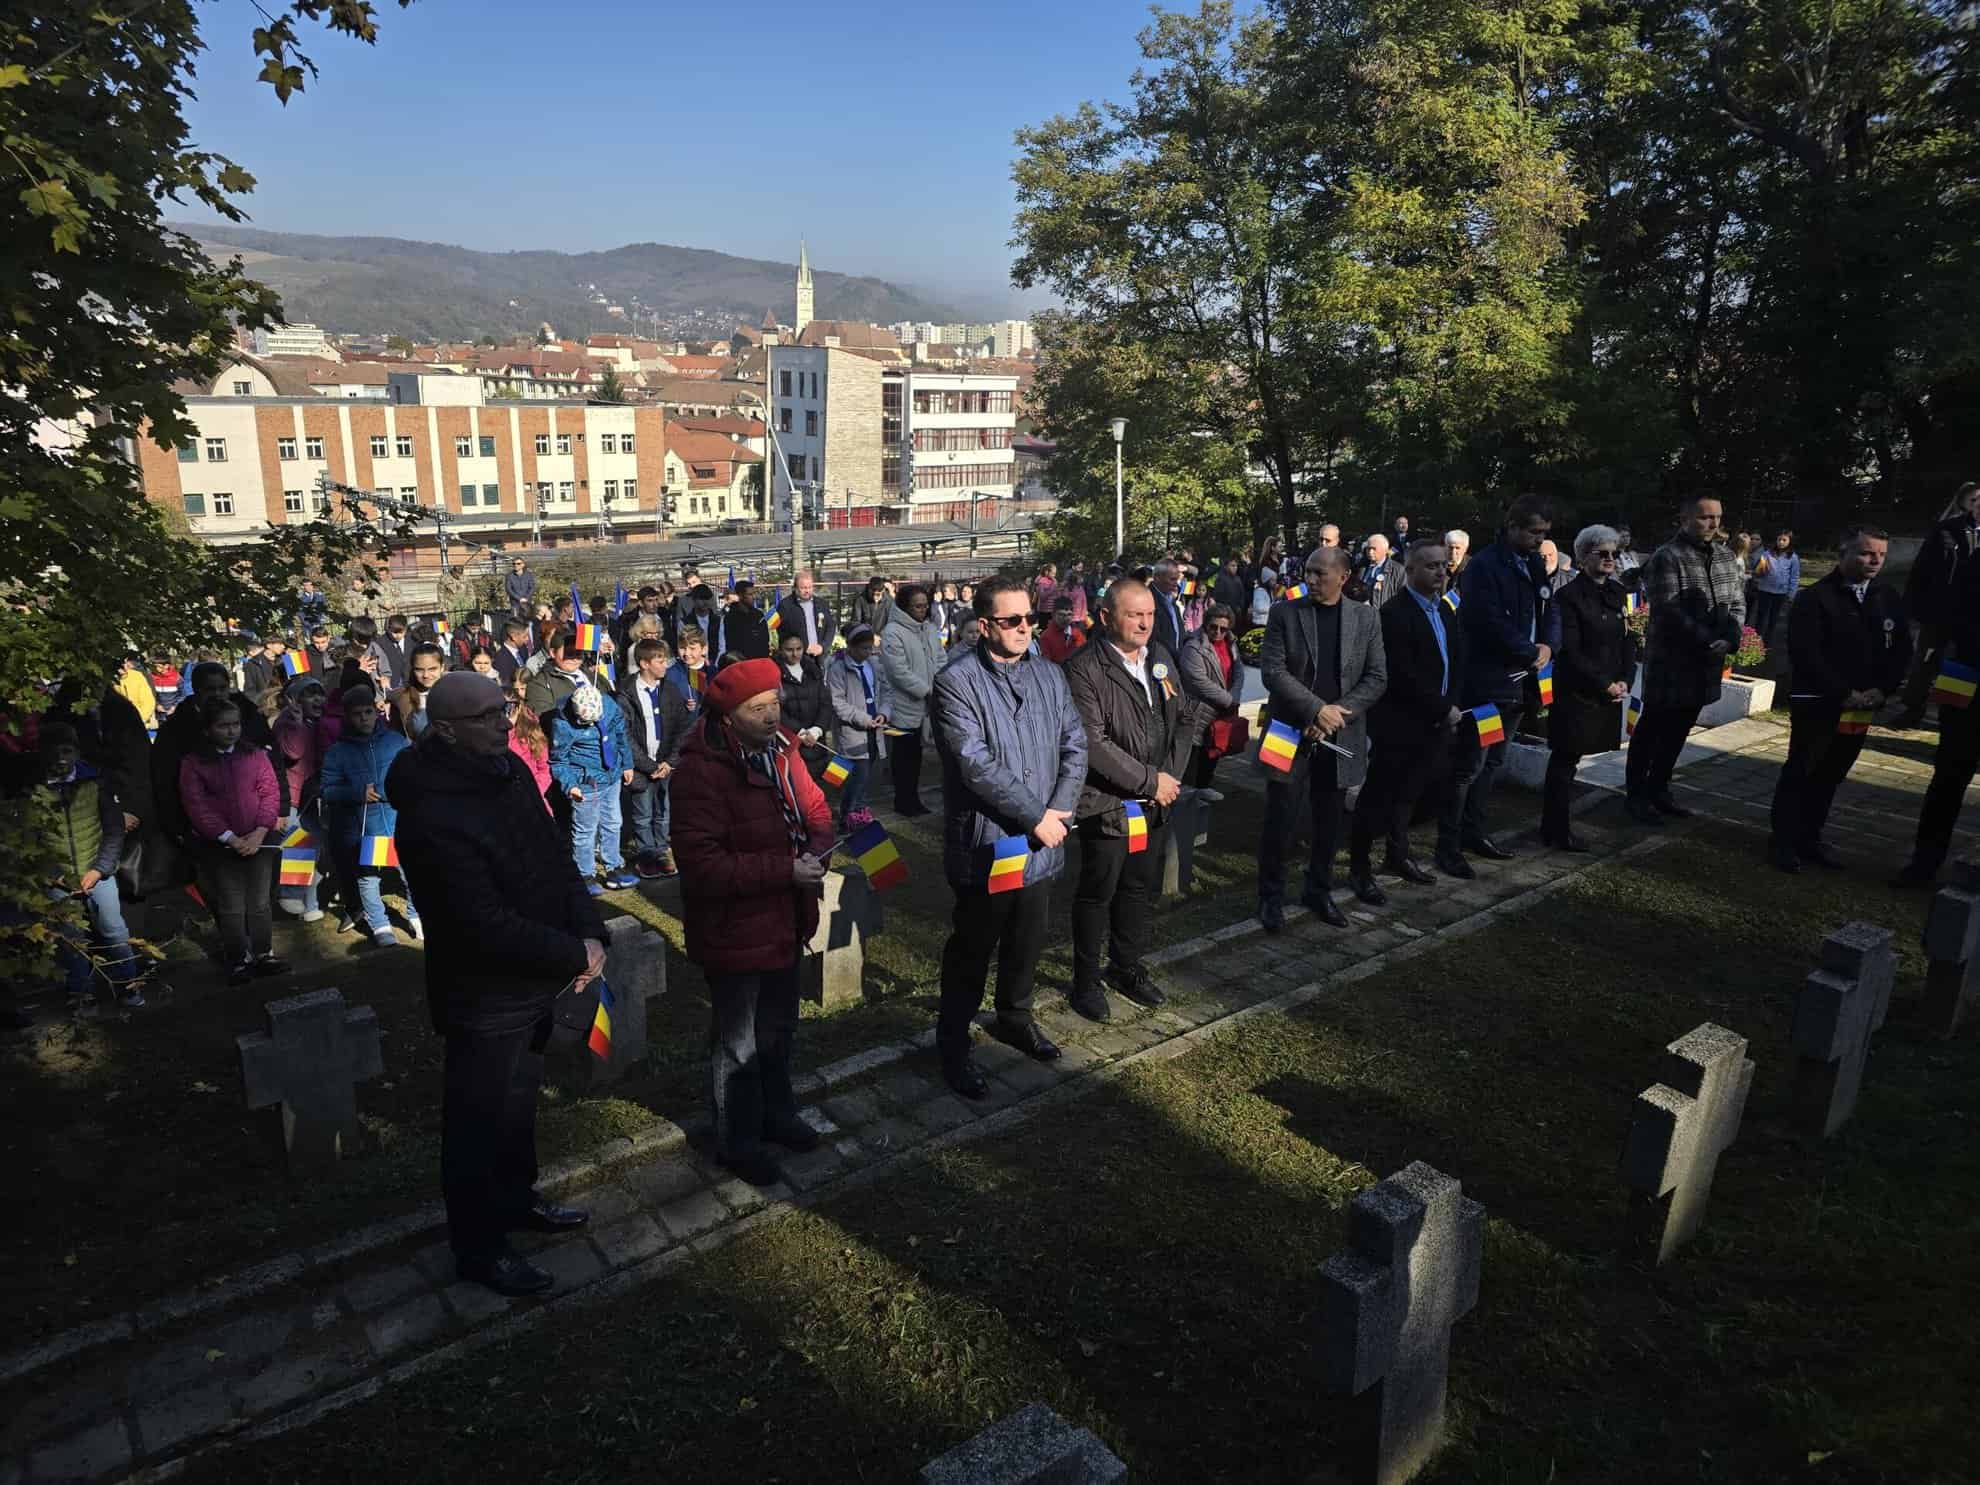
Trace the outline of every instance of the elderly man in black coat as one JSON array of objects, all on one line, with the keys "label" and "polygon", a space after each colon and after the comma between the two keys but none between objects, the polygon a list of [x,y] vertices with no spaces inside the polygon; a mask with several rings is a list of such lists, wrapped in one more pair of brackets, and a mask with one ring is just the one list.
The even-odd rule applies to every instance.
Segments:
[{"label": "elderly man in black coat", "polygon": [[1616,748],[1621,738],[1622,712],[1637,665],[1637,647],[1626,623],[1626,591],[1618,577],[1621,534],[1605,525],[1584,527],[1574,541],[1574,575],[1558,591],[1550,604],[1558,612],[1560,648],[1553,665],[1554,698],[1548,722],[1549,761],[1543,788],[1541,840],[1547,846],[1579,854],[1588,846],[1571,828],[1571,795],[1581,758]]},{"label": "elderly man in black coat", "polygon": [[442,676],[427,693],[428,726],[417,747],[403,751],[386,776],[386,796],[398,812],[396,843],[409,892],[420,904],[426,937],[426,990],[435,1027],[445,1038],[442,1173],[450,1236],[460,1275],[508,1296],[541,1293],[555,1280],[514,1252],[506,1235],[515,1230],[560,1231],[584,1225],[588,1214],[552,1204],[536,1194],[535,1113],[554,1001],[566,986],[580,991],[603,970],[608,933],[530,776],[510,750],[503,689],[492,678],[465,671]]},{"label": "elderly man in black coat", "polygon": [[1332,862],[1338,845],[1347,790],[1361,783],[1366,767],[1368,713],[1387,687],[1387,670],[1380,623],[1375,609],[1341,600],[1349,575],[1349,556],[1338,547],[1319,547],[1306,558],[1304,577],[1310,595],[1272,608],[1261,653],[1261,675],[1270,697],[1271,719],[1299,731],[1300,741],[1290,773],[1267,783],[1267,815],[1259,855],[1259,919],[1269,933],[1282,929],[1286,859],[1295,831],[1295,814],[1302,789],[1308,793],[1313,835],[1302,902],[1330,926],[1345,927],[1348,921],[1331,899]]}]

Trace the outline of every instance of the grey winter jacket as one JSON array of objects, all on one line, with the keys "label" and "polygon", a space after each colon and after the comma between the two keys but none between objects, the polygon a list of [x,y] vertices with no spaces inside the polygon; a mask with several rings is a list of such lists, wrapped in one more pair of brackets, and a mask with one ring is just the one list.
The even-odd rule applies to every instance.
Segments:
[{"label": "grey winter jacket", "polygon": [[916,623],[903,608],[892,610],[880,642],[879,659],[884,668],[892,702],[886,711],[894,726],[906,731],[917,731],[923,723],[936,672],[941,668],[944,651],[940,629],[933,619]]},{"label": "grey winter jacket", "polygon": [[[835,751],[849,759],[881,759],[887,757],[887,741],[884,730],[867,728],[868,711],[865,691],[859,672],[848,651],[836,651],[826,669],[827,688],[835,720],[832,736]],[[869,663],[874,682],[876,710],[892,723],[895,701],[888,683],[886,668],[876,652]]]}]

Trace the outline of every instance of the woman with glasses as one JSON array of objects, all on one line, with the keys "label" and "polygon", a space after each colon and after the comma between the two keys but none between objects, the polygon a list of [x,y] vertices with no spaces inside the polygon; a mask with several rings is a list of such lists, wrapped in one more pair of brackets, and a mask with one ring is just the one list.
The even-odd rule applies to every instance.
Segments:
[{"label": "woman with glasses", "polygon": [[1584,754],[1613,750],[1620,745],[1621,711],[1638,663],[1636,643],[1625,625],[1625,590],[1617,578],[1620,540],[1615,529],[1599,525],[1583,528],[1573,543],[1577,573],[1555,596],[1561,620],[1561,645],[1553,663],[1554,699],[1548,727],[1550,756],[1544,784],[1541,836],[1544,845],[1572,852],[1586,851],[1586,843],[1571,831],[1569,807],[1575,773]]},{"label": "woman with glasses", "polygon": [[1234,613],[1228,605],[1212,602],[1204,611],[1202,626],[1185,639],[1178,662],[1184,696],[1192,706],[1184,721],[1196,731],[1198,740],[1190,758],[1184,782],[1197,789],[1211,786],[1218,760],[1245,747],[1247,729],[1238,709],[1244,686],[1244,666],[1236,641]]}]

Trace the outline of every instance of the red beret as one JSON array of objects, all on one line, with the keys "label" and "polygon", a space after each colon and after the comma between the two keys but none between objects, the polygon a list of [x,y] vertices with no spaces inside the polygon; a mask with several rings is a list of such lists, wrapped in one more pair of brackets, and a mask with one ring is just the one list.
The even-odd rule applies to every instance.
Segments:
[{"label": "red beret", "polygon": [[740,661],[723,668],[708,685],[706,695],[707,705],[725,716],[750,697],[766,692],[777,692],[781,685],[780,668],[776,662],[766,658]]}]

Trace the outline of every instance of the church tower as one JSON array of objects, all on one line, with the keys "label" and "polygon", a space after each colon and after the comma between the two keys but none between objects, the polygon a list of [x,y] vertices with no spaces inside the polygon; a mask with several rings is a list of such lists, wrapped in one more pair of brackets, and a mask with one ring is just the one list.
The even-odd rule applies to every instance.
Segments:
[{"label": "church tower", "polygon": [[806,246],[801,239],[800,257],[796,281],[794,329],[795,336],[801,336],[814,317],[814,287]]}]

